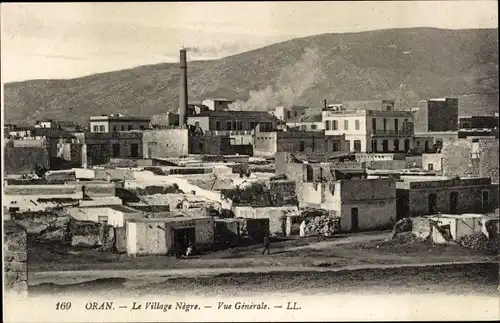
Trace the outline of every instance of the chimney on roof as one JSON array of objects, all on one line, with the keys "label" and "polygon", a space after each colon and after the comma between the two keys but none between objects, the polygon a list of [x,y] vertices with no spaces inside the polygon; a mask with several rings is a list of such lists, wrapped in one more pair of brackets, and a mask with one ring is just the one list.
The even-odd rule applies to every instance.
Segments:
[{"label": "chimney on roof", "polygon": [[327,101],[325,98],[324,103],[324,107],[326,110],[327,106]]},{"label": "chimney on roof", "polygon": [[180,65],[179,63],[180,70],[180,85],[179,108],[179,126],[184,127],[187,123],[188,98],[187,74],[187,68],[186,49],[180,49]]}]

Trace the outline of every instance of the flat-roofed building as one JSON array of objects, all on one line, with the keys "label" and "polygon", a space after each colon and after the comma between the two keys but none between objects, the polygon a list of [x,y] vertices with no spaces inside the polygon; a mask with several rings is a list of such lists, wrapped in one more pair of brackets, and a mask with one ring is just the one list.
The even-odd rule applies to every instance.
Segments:
[{"label": "flat-roofed building", "polygon": [[202,111],[201,113],[195,116],[188,116],[188,124],[192,126],[198,126],[204,131],[218,131],[222,130],[227,131],[249,131],[254,130],[256,126],[260,124],[263,130],[271,131],[276,129],[278,119],[266,111]]},{"label": "flat-roofed building", "polygon": [[349,150],[355,152],[406,152],[413,149],[413,139],[414,135],[413,120],[413,113],[408,111],[360,110],[340,110],[336,111],[327,109],[322,111],[322,118],[325,125],[325,135],[340,135],[345,134],[346,145],[349,144]]},{"label": "flat-roofed building", "polygon": [[143,117],[129,116],[121,114],[110,114],[112,115],[90,116],[90,132],[98,133],[109,132],[131,131],[136,130],[144,130],[150,128],[150,124],[151,120],[149,117]]}]

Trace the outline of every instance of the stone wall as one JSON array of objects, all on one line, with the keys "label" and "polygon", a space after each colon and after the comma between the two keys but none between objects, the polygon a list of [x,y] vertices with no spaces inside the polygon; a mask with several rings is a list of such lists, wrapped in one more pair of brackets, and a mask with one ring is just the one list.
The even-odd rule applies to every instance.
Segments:
[{"label": "stone wall", "polygon": [[499,164],[498,160],[499,154],[499,139],[484,139],[480,140],[476,143],[469,139],[452,139],[444,142],[442,151],[443,157],[442,164],[444,176],[477,177],[490,177],[493,183],[499,183]]},{"label": "stone wall", "polygon": [[4,248],[3,246],[5,268],[4,266],[4,285],[5,291],[11,291],[24,294],[27,293],[27,233],[25,229],[17,225],[12,221],[4,221]]},{"label": "stone wall", "polygon": [[480,163],[479,176],[484,177],[488,177],[492,179],[492,183],[499,183],[499,139],[493,140],[480,140],[478,143],[480,154]]},{"label": "stone wall", "polygon": [[164,130],[147,130],[143,132],[143,154],[144,158],[157,158],[174,157],[187,156],[189,152],[188,151],[189,146],[188,139],[188,129],[166,129]]}]

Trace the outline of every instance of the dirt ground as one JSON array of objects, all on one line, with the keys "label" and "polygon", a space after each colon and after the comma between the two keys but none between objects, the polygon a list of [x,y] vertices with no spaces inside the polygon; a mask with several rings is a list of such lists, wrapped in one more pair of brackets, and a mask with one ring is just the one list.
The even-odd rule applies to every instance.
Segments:
[{"label": "dirt ground", "polygon": [[406,264],[454,262],[481,262],[486,261],[499,262],[498,253],[474,252],[458,245],[436,245],[424,243],[412,244],[396,243],[392,241],[383,241],[391,234],[387,232],[377,232],[353,235],[341,235],[334,237],[315,237],[274,241],[271,246],[271,255],[261,255],[262,245],[257,245],[227,249],[194,256],[187,259],[179,259],[167,256],[152,256],[130,257],[125,254],[119,254],[108,252],[33,242],[29,242],[28,261],[29,272],[85,270],[153,269],[208,268],[231,268],[269,266],[326,267],[339,267],[351,265],[376,264],[386,265],[393,264]]},{"label": "dirt ground", "polygon": [[205,295],[209,296],[220,295],[243,295],[281,293],[295,293],[311,295],[318,294],[348,293],[353,292],[359,295],[367,293],[397,294],[406,293],[439,293],[465,295],[469,294],[480,295],[497,295],[498,278],[499,268],[498,264],[486,263],[484,264],[471,264],[417,267],[410,267],[379,269],[345,270],[334,272],[284,272],[223,274],[194,277],[157,277],[153,280],[147,279],[130,281],[126,278],[102,278],[82,283],[59,285],[51,283],[45,283],[29,286],[30,296],[49,294],[95,295],[118,294],[133,296],[158,295]]}]

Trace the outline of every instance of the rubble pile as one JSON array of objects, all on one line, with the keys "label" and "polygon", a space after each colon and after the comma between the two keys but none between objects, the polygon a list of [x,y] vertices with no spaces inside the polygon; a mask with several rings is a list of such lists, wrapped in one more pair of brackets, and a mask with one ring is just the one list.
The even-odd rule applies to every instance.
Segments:
[{"label": "rubble pile", "polygon": [[384,243],[384,244],[389,245],[395,247],[402,247],[410,245],[428,243],[430,242],[430,239],[423,239],[418,237],[414,234],[410,232],[401,232]]},{"label": "rubble pile", "polygon": [[392,236],[393,240],[399,233],[407,232],[411,232],[413,227],[413,222],[411,218],[404,218],[396,222],[393,228],[393,232]]},{"label": "rubble pile", "polygon": [[306,220],[305,233],[306,236],[319,235],[323,235],[328,236],[333,235],[340,232],[340,218],[332,215],[326,214],[328,215],[323,215],[312,217]]},{"label": "rubble pile", "polygon": [[458,240],[459,244],[464,247],[469,248],[475,251],[488,250],[494,251],[498,249],[499,244],[498,239],[489,239],[486,235],[481,232],[475,232],[475,233],[462,237]]},{"label": "rubble pile", "polygon": [[68,238],[72,246],[87,247],[100,247],[105,250],[110,250],[115,244],[115,236],[113,227],[103,223],[98,223],[90,221],[83,221],[71,220],[68,225]]},{"label": "rubble pile", "polygon": [[67,235],[68,224],[70,221],[70,217],[65,215],[58,214],[57,212],[23,212],[25,213],[15,215],[13,219],[17,224],[25,229],[30,237],[39,240],[58,242],[64,242]]}]

